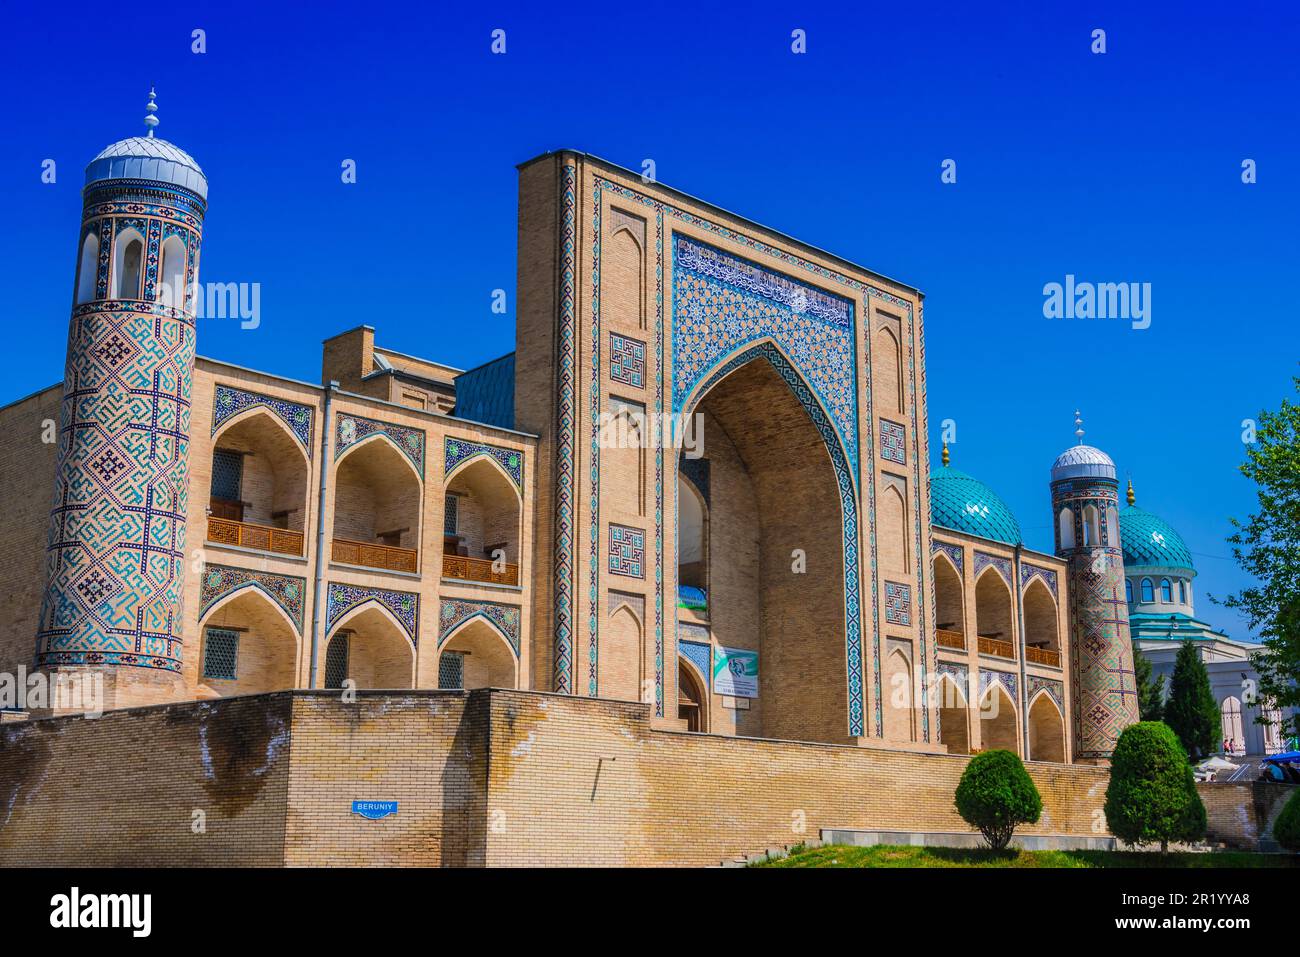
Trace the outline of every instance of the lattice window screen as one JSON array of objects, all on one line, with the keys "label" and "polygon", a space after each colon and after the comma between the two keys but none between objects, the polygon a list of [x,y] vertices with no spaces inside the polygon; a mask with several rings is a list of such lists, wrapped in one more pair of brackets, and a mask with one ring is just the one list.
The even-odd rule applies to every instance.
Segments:
[{"label": "lattice window screen", "polygon": [[464,685],[464,653],[448,651],[442,654],[439,663],[439,688],[446,690],[462,689]]},{"label": "lattice window screen", "polygon": [[217,628],[206,629],[203,663],[203,675],[205,679],[234,680],[237,673],[237,652],[239,637],[238,632]]}]

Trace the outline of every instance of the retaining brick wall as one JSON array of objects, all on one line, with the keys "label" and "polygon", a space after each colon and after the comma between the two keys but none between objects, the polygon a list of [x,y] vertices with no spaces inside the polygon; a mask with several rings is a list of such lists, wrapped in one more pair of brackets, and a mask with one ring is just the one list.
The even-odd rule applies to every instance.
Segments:
[{"label": "retaining brick wall", "polygon": [[[573,865],[716,864],[724,859],[818,836],[819,828],[919,831],[967,830],[951,803],[966,757],[690,734],[652,729],[647,705],[527,692],[485,691],[362,692],[349,704],[336,693],[297,691],[109,712],[99,719],[68,717],[0,725],[0,865]],[[1043,819],[1025,833],[1104,836],[1105,769],[1029,762],[1028,767],[1044,798]],[[1280,786],[1202,785],[1215,838],[1224,841],[1236,821],[1242,843],[1250,844],[1252,815],[1275,816]],[[399,801],[398,813],[375,822],[350,813],[352,800]]]}]

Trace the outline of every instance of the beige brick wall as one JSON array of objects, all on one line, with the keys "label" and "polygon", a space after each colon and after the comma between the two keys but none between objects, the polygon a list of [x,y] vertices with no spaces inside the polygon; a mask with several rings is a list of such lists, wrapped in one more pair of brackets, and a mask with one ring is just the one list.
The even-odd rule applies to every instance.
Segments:
[{"label": "beige brick wall", "polygon": [[1298,790],[1293,786],[1256,781],[1243,783],[1231,782],[1203,782],[1197,784],[1197,790],[1207,810],[1207,839],[1212,842],[1221,842],[1232,848],[1248,850],[1259,850],[1261,840],[1271,840],[1273,824],[1288,800]]},{"label": "beige brick wall", "polygon": [[[554,865],[705,864],[816,836],[822,827],[916,830],[967,830],[952,808],[952,797],[966,758],[671,732],[652,729],[648,706],[523,692],[420,692],[360,695],[352,704],[324,692],[298,692],[119,711],[96,720],[68,717],[0,726],[0,793],[11,797],[0,821],[0,865],[23,865]],[[1028,833],[1094,835],[1094,819],[1104,799],[1106,772],[1100,768],[1028,764],[1045,801],[1043,819]],[[352,800],[397,800],[398,814],[372,822],[351,813]]]},{"label": "beige brick wall", "polygon": [[[45,581],[49,518],[54,492],[57,455],[57,430],[62,394],[61,382],[0,410],[0,502],[5,507],[0,536],[0,672],[15,674],[19,666],[31,669],[35,654],[37,629]],[[53,436],[55,442],[42,441],[45,435]]]}]

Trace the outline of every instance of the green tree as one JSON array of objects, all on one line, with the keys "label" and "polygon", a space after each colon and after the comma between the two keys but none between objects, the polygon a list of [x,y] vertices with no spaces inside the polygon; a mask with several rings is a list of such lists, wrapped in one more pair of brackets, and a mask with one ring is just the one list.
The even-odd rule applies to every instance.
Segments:
[{"label": "green tree", "polygon": [[1005,848],[1019,823],[1037,823],[1042,809],[1041,796],[1018,756],[1008,750],[991,750],[975,755],[964,770],[955,794],[955,806],[964,820],[980,831],[991,848],[998,850]]},{"label": "green tree", "polygon": [[1140,722],[1123,730],[1113,754],[1104,810],[1109,829],[1128,845],[1159,842],[1162,852],[1168,851],[1169,841],[1193,841],[1203,837],[1206,829],[1206,811],[1196,789],[1187,755],[1172,729],[1162,722]]},{"label": "green tree", "polygon": [[1220,712],[1211,690],[1208,674],[1195,646],[1189,639],[1180,646],[1175,662],[1169,698],[1164,705],[1162,719],[1174,731],[1186,752],[1196,761],[1215,752],[1221,729]]},{"label": "green tree", "polygon": [[1296,852],[1300,852],[1300,788],[1289,797],[1286,804],[1273,825],[1273,838],[1286,849]]},{"label": "green tree", "polygon": [[1134,662],[1140,717],[1144,721],[1158,721],[1162,719],[1164,703],[1163,696],[1165,676],[1161,675],[1153,682],[1152,677],[1152,663],[1134,647]]},{"label": "green tree", "polygon": [[[1244,613],[1252,631],[1261,638],[1264,647],[1251,658],[1260,676],[1259,697],[1281,708],[1298,708],[1282,730],[1285,736],[1300,735],[1300,507],[1300,404],[1284,398],[1278,412],[1261,411],[1246,447],[1246,461],[1239,469],[1256,484],[1259,510],[1243,523],[1233,519],[1234,533],[1228,539],[1236,562],[1258,582],[1221,602]],[[1295,387],[1300,393],[1300,377],[1294,378]]]}]

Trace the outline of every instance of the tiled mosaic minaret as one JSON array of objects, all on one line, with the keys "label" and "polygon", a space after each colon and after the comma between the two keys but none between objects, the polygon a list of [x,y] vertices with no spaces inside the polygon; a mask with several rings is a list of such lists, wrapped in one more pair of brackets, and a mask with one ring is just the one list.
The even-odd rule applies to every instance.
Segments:
[{"label": "tiled mosaic minaret", "polygon": [[1056,539],[1056,554],[1067,560],[1070,583],[1071,663],[1074,688],[1075,759],[1080,760],[1108,760],[1123,729],[1139,720],[1135,678],[1126,599],[1123,559],[1117,521],[1118,487],[1115,465],[1106,453],[1082,443],[1082,424],[1076,411],[1076,432],[1080,443],[1061,454],[1052,467],[1051,488]]},{"label": "tiled mosaic minaret", "polygon": [[[205,175],[187,153],[153,135],[158,121],[152,91],[145,121],[147,136],[131,137],[107,147],[87,167],[78,250],[78,270],[68,338],[55,491],[48,539],[47,580],[37,638],[37,664],[46,668],[102,666],[110,690],[161,681],[181,669],[183,580],[188,566],[185,557],[190,406],[195,350],[194,289],[207,191]],[[130,693],[108,691],[109,704],[131,704]]]}]

